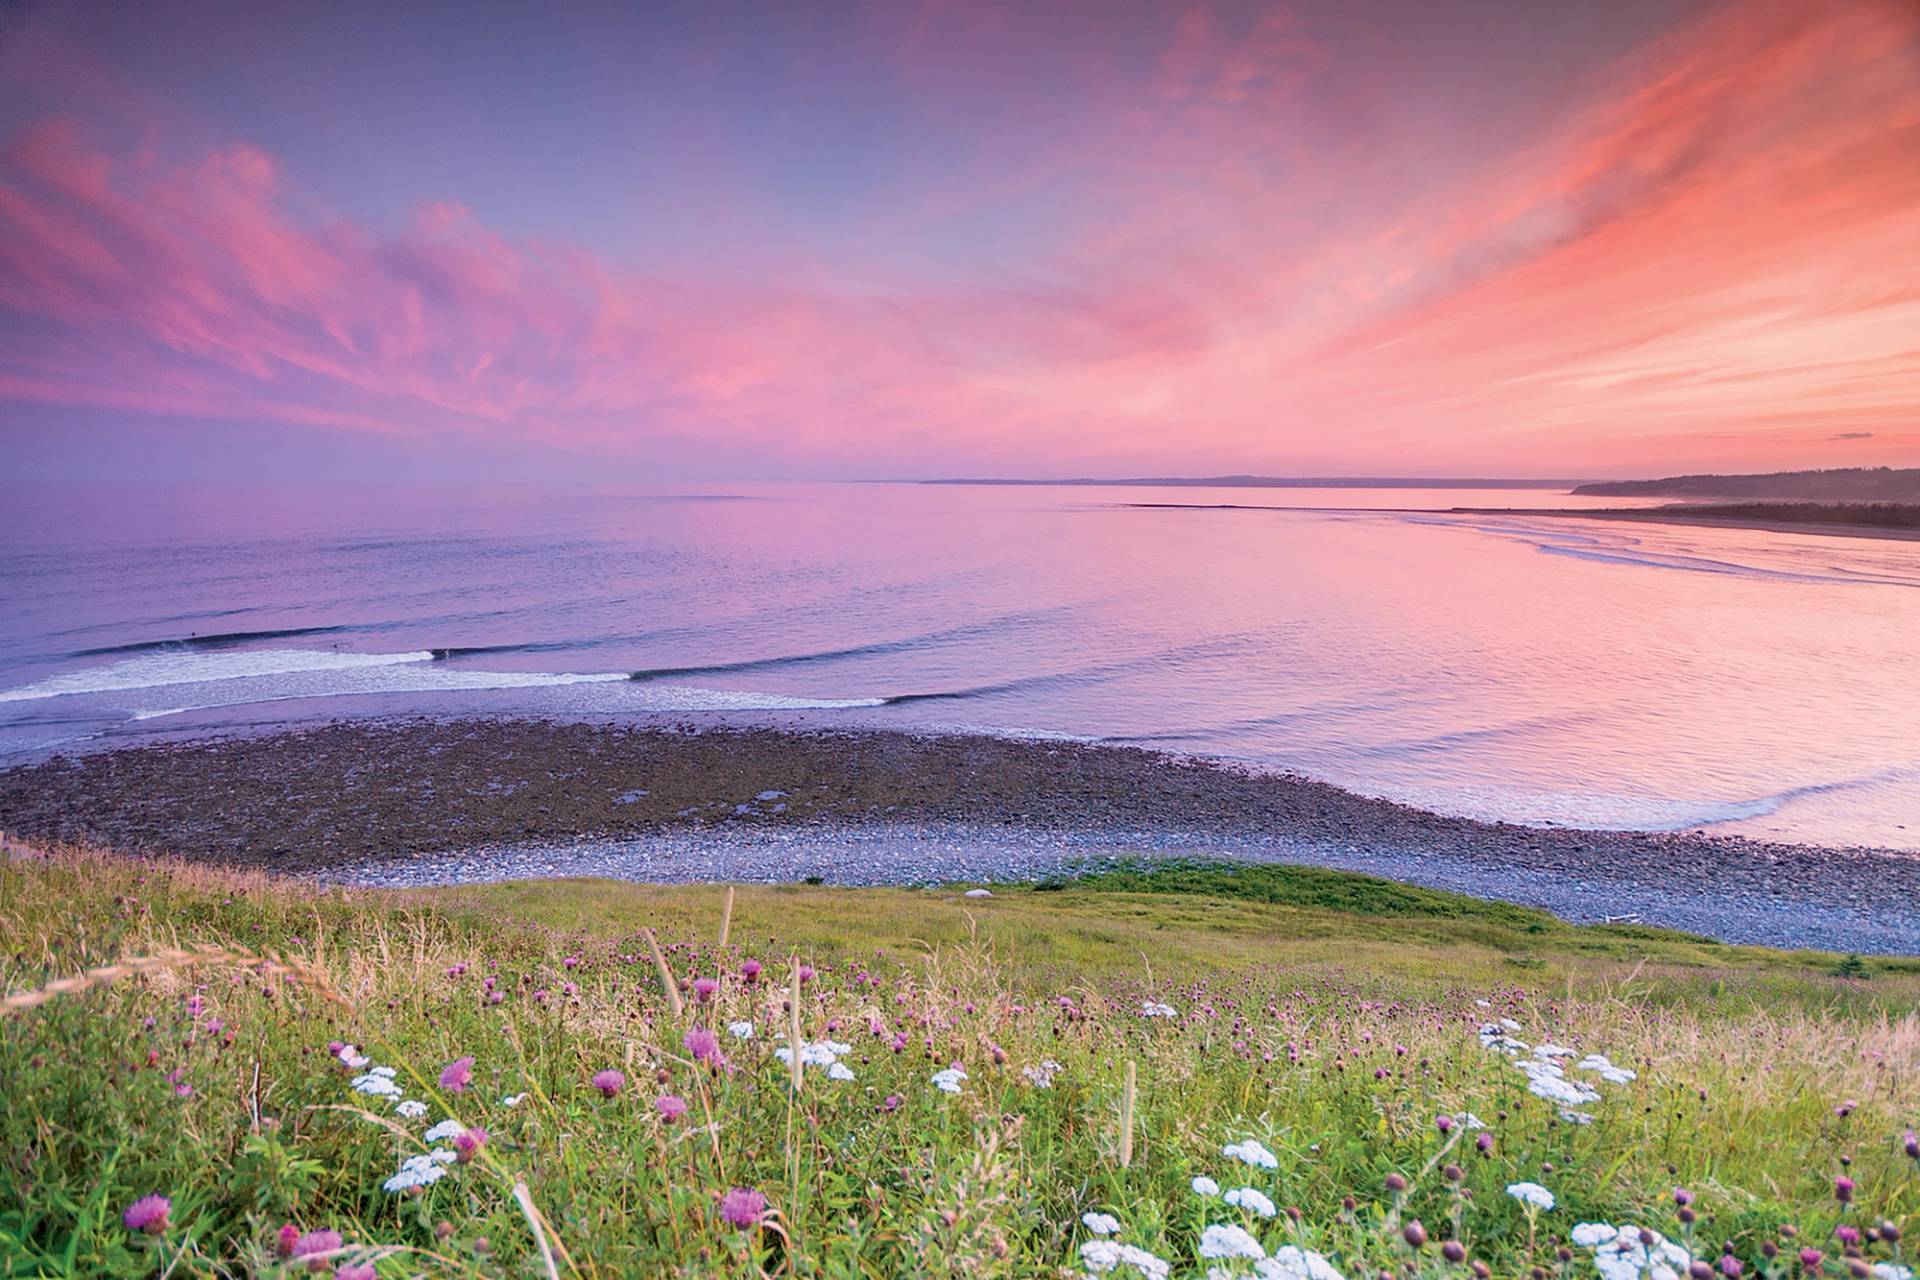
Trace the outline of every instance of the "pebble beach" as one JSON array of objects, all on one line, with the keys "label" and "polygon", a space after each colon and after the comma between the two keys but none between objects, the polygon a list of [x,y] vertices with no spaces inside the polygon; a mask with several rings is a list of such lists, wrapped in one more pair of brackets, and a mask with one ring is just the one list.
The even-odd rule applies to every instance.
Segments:
[{"label": "pebble beach", "polygon": [[1126,747],[975,736],[701,725],[417,719],[369,722],[60,757],[0,772],[0,828],[32,839],[82,841],[338,883],[405,886],[548,877],[606,877],[642,881],[822,882],[855,885],[1030,882],[1129,857],[1199,856],[1325,865],[1549,909],[1569,920],[1670,926],[1729,942],[1895,954],[1920,952],[1920,857],[1902,851],[1784,845],[1694,833],[1612,832],[1480,823],[1362,796],[1314,780]]}]

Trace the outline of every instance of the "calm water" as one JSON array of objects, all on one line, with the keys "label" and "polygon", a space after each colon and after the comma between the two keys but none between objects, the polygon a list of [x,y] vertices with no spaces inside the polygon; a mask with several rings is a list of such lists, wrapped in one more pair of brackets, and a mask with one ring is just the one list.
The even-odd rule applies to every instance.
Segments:
[{"label": "calm water", "polygon": [[0,753],[10,760],[260,723],[399,711],[718,715],[1074,736],[1254,761],[1450,812],[1520,821],[1666,829],[1700,826],[1801,840],[1920,847],[1920,543],[1439,512],[1450,506],[1574,506],[1554,491],[1062,488],[758,485],[611,494],[428,493],[309,496],[251,505],[228,494],[26,499],[0,513]]}]

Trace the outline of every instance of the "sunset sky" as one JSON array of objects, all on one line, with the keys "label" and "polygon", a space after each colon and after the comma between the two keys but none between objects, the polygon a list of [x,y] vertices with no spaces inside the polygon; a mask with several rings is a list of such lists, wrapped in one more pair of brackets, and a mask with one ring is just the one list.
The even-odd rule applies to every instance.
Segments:
[{"label": "sunset sky", "polygon": [[1920,465],[1920,6],[1909,0],[1608,0],[1290,0],[1284,3],[471,4],[26,3],[0,6],[0,460],[27,476],[261,477],[464,474],[513,478],[1040,476],[1220,473],[1608,476],[1829,465]]}]

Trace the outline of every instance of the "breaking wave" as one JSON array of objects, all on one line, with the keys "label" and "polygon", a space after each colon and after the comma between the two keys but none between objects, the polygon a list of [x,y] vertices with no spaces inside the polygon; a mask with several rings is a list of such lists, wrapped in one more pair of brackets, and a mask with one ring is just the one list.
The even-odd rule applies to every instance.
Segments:
[{"label": "breaking wave", "polygon": [[357,670],[431,661],[432,652],[366,653],[296,649],[251,650],[202,652],[170,650],[55,675],[16,688],[0,691],[0,702],[15,702],[74,695],[127,691],[226,680],[316,672]]}]

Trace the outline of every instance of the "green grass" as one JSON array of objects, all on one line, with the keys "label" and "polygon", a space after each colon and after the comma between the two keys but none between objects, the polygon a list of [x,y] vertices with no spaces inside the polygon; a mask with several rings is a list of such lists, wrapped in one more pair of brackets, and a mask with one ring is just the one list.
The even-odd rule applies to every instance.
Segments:
[{"label": "green grass", "polygon": [[[1581,1220],[1629,1221],[1683,1238],[1670,1189],[1685,1184],[1698,1198],[1695,1250],[1715,1261],[1723,1241],[1764,1271],[1763,1249],[1814,1241],[1843,1276],[1831,1178],[1845,1170],[1860,1186],[1846,1223],[1913,1222],[1920,1180],[1899,1136],[1920,1117],[1920,978],[1907,963],[1869,959],[1862,977],[1836,977],[1839,956],[1734,947],[1660,930],[1576,927],[1532,911],[1320,869],[1184,863],[1105,866],[1076,881],[973,898],[945,890],[738,887],[727,948],[717,946],[723,888],[547,881],[399,893],[317,891],[252,877],[71,852],[0,864],[0,984],[15,994],[123,959],[199,943],[311,964],[305,976],[265,974],[242,958],[166,967],[60,995],[0,1018],[0,1275],[306,1274],[273,1249],[282,1225],[342,1234],[341,1265],[372,1264],[380,1275],[544,1275],[519,1183],[555,1244],[559,1275],[1057,1276],[1080,1260],[1085,1211],[1107,1211],[1179,1277],[1206,1274],[1196,1245],[1206,1224],[1239,1223],[1272,1249],[1289,1240],[1324,1253],[1351,1280],[1383,1269],[1467,1280],[1436,1248],[1451,1234],[1497,1275],[1594,1274],[1588,1250],[1563,1266],[1553,1250]],[[1591,1125],[1566,1122],[1475,1030],[1499,1016],[1521,1023],[1520,1037],[1609,1055],[1638,1079],[1600,1087]],[[774,1057],[795,957],[818,969],[799,1000],[804,1039],[845,1041],[852,1081],[809,1067],[797,1096]],[[381,1185],[443,1116],[489,1130],[478,1156],[423,1190],[391,1195]],[[334,1039],[357,1045],[430,1113],[414,1121],[349,1086],[354,1073],[326,1052]],[[697,974],[722,980],[713,1004],[674,1015],[641,931],[656,929],[683,987]],[[1256,1189],[1301,1217],[1267,1220],[1194,1193],[1196,1174]],[[759,1189],[773,1216],[745,1232],[721,1220],[719,1198],[734,1186]],[[120,1214],[151,1192],[172,1197],[166,1231],[134,1235]],[[682,1041],[695,1022],[718,1029],[731,1071],[697,1066]],[[1433,1117],[1471,1112],[1487,1121],[1491,1152],[1438,1131]],[[1544,1182],[1560,1203],[1530,1223],[1506,1184]],[[1272,1149],[1277,1169],[1237,1165],[1221,1147],[1251,1137]],[[440,1068],[473,1055],[475,1088],[442,1090]],[[933,1088],[931,1073],[958,1062],[969,1074],[957,1096]],[[663,1122],[653,1104],[668,1092],[692,1104],[685,1120]],[[1414,1252],[1400,1234],[1414,1216],[1436,1244]],[[627,1081],[608,1099],[588,1079],[609,1067]],[[1178,1017],[1142,1017],[1143,1001],[1171,1004]],[[1867,1262],[1891,1262],[1893,1247],[1863,1243]],[[750,1041],[723,1031],[732,1020],[755,1024]],[[1023,1073],[1057,1062],[1046,1089]],[[1127,1063],[1139,1083],[1125,1126]]]}]

